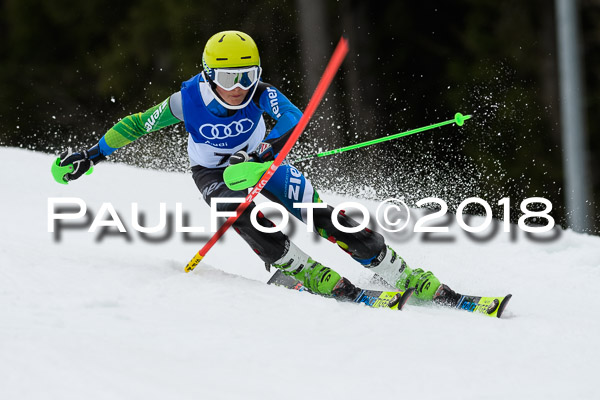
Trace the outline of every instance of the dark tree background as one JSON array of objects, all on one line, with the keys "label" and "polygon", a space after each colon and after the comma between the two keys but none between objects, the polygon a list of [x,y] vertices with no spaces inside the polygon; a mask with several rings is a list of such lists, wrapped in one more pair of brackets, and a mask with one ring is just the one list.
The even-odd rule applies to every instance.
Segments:
[{"label": "dark tree background", "polygon": [[[541,196],[553,201],[555,218],[564,225],[564,208],[554,1],[542,0],[458,0],[377,2],[352,0],[271,0],[241,1],[139,0],[135,1],[3,0],[0,16],[0,144],[57,153],[68,146],[90,147],[121,117],[147,109],[179,89],[180,83],[200,71],[203,45],[214,32],[234,28],[251,34],[258,43],[264,70],[263,79],[277,86],[303,110],[337,40],[343,34],[349,38],[351,51],[335,83],[294,151],[295,155],[310,154],[449,119],[458,111],[475,116],[461,128],[449,127],[314,161],[300,166],[317,186],[369,198],[403,197],[409,204],[432,195],[445,199],[453,209],[467,197],[478,196],[492,204],[496,216],[502,215],[496,201],[508,196],[513,200],[513,219],[519,215],[518,203],[526,197]],[[587,129],[594,216],[594,234],[600,232],[599,210],[594,199],[600,198],[600,140],[595,133],[600,127],[600,74],[600,0],[581,0],[579,6],[585,75]],[[181,125],[147,136],[117,152],[111,159],[147,167],[183,171],[188,167],[185,151],[186,135]]]}]

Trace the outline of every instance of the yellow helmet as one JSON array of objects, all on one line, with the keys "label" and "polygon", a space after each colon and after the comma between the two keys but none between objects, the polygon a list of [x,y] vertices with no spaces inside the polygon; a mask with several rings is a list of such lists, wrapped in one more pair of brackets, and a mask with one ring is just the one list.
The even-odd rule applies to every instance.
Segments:
[{"label": "yellow helmet", "polygon": [[[240,109],[248,105],[257,88],[261,73],[259,53],[254,40],[246,33],[232,30],[220,32],[212,36],[206,43],[202,58],[205,79],[207,80],[218,103],[230,110]],[[216,89],[217,84],[226,90],[231,90],[237,86],[249,90],[243,102],[235,107],[221,98]]]},{"label": "yellow helmet", "polygon": [[212,36],[206,43],[202,57],[203,67],[206,72],[210,74],[211,70],[215,68],[230,68],[254,66],[260,66],[260,61],[258,49],[254,41],[248,34],[238,31],[231,30],[220,32]]}]

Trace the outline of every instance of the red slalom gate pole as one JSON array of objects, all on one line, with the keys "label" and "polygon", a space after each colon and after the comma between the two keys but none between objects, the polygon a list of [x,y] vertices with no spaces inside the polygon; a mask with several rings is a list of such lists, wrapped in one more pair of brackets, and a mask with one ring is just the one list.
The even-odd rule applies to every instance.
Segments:
[{"label": "red slalom gate pole", "polygon": [[264,174],[245,199],[236,210],[236,215],[229,217],[226,221],[210,239],[188,263],[185,268],[186,273],[192,271],[201,261],[213,246],[243,213],[261,191],[289,153],[308,123],[322,99],[340,66],[348,51],[348,42],[343,36],[338,43],[321,79],[320,80],[300,120],[294,129],[291,135],[271,166]]}]

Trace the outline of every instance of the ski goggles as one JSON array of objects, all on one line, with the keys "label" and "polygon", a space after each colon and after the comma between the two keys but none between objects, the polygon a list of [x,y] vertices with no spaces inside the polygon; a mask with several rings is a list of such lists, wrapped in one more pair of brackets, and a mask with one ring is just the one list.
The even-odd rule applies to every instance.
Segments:
[{"label": "ski goggles", "polygon": [[237,69],[214,69],[211,71],[213,76],[211,78],[217,85],[226,90],[232,90],[238,87],[248,91],[258,80],[261,72],[261,68],[257,66],[252,67]]}]

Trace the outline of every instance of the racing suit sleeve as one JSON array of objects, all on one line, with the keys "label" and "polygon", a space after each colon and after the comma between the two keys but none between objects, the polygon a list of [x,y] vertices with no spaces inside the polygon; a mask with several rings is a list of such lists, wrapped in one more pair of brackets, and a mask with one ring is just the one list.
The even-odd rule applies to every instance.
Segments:
[{"label": "racing suit sleeve", "polygon": [[302,112],[284,95],[276,88],[269,84],[260,82],[257,89],[258,101],[258,106],[264,111],[277,121],[273,128],[266,137],[264,141],[271,144],[275,155],[279,153],[285,144],[290,135],[302,116]]},{"label": "racing suit sleeve", "polygon": [[103,155],[108,156],[116,150],[134,141],[147,133],[153,132],[182,121],[183,117],[181,111],[181,93],[177,92],[162,102],[154,106],[143,112],[130,115],[122,119],[107,131],[104,136],[100,139],[99,144],[100,151]]}]

